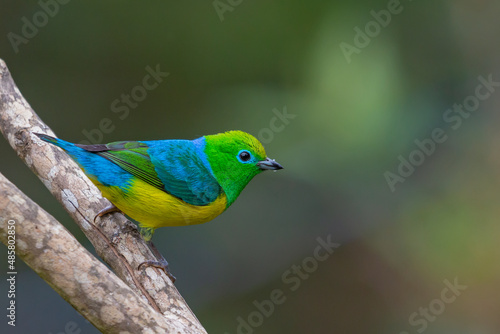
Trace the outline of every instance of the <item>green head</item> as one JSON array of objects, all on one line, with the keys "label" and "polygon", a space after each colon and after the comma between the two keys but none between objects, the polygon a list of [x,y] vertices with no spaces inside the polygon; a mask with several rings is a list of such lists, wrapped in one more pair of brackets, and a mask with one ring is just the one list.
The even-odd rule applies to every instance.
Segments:
[{"label": "green head", "polygon": [[228,132],[205,136],[206,145],[205,152],[215,177],[227,196],[228,207],[234,202],[244,188],[250,181],[253,177],[265,170],[278,170],[283,168],[280,164],[268,158],[263,146],[256,138],[249,134],[241,131],[230,131]]}]

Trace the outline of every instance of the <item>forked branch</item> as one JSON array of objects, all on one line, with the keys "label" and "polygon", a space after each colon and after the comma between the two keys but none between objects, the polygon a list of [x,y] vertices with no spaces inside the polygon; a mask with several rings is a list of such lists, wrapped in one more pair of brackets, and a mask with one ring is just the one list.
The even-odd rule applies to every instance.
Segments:
[{"label": "forked branch", "polygon": [[[33,133],[45,133],[54,137],[53,132],[35,113],[17,88],[4,62],[0,58],[0,130],[11,146],[31,170],[36,174],[51,193],[64,207],[92,243],[100,257],[111,267],[115,274],[111,273],[80,245],[62,226],[4,178],[0,178],[1,212],[0,238],[5,244],[6,226],[8,219],[18,219],[18,245],[24,245],[23,254],[19,254],[33,269],[101,331],[108,333],[128,332],[133,333],[207,333],[168,277],[160,270],[151,267],[143,271],[136,270],[141,262],[156,260],[132,223],[119,213],[109,214],[97,220],[99,227],[92,224],[93,217],[109,203],[69,156],[57,148],[42,143]],[[47,262],[37,263],[38,245],[49,252],[52,260],[56,258],[67,264],[63,267],[48,266]],[[97,302],[94,289],[102,293]],[[140,321],[143,317],[155,324]],[[88,287],[85,282],[92,282]]]}]

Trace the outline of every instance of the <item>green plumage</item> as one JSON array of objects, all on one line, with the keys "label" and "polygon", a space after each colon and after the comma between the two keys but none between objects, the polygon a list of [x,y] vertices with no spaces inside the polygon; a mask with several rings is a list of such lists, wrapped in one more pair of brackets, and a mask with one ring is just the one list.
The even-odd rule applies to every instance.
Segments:
[{"label": "green plumage", "polygon": [[[259,141],[249,134],[239,131],[231,131],[222,134],[205,136],[206,144],[205,152],[213,172],[218,182],[224,190],[227,197],[228,206],[232,204],[252,178],[264,170],[257,165],[258,162],[266,159],[266,153]],[[236,158],[239,152],[244,149],[248,150],[251,154],[251,159],[248,163],[243,163]]]}]

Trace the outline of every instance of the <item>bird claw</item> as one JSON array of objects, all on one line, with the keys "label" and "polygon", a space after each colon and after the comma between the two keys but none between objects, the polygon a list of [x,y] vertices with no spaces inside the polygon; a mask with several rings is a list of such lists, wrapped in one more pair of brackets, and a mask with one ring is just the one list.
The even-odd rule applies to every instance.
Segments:
[{"label": "bird claw", "polygon": [[165,259],[162,259],[158,261],[151,261],[153,260],[146,261],[142,263],[138,266],[138,270],[140,270],[142,266],[143,267],[152,267],[160,269],[164,271],[167,276],[171,279],[172,283],[175,283],[176,279],[176,277],[171,274],[168,263]]},{"label": "bird claw", "polygon": [[114,204],[110,204],[98,212],[94,218],[94,225],[95,223],[97,218],[109,213],[114,212],[121,212],[121,210],[117,208]]}]

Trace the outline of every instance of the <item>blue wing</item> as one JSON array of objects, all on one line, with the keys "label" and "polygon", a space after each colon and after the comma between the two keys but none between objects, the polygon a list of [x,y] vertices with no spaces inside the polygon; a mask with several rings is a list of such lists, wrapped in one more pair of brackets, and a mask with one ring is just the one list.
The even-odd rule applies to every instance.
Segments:
[{"label": "blue wing", "polygon": [[214,177],[206,160],[202,155],[205,153],[190,141],[186,140],[164,140],[162,141],[132,142],[116,142],[105,145],[75,145],[88,151],[102,156],[136,177],[159,189],[179,198],[187,203],[200,206],[210,204],[221,194],[222,189]]},{"label": "blue wing", "polygon": [[146,142],[150,146],[148,150],[151,162],[154,164],[158,177],[164,184],[167,192],[182,199],[186,202],[195,205],[206,205],[216,200],[218,196],[222,193],[222,189],[213,175],[207,161],[203,158],[204,152],[196,147],[192,141],[184,140],[170,140],[166,141]]}]

